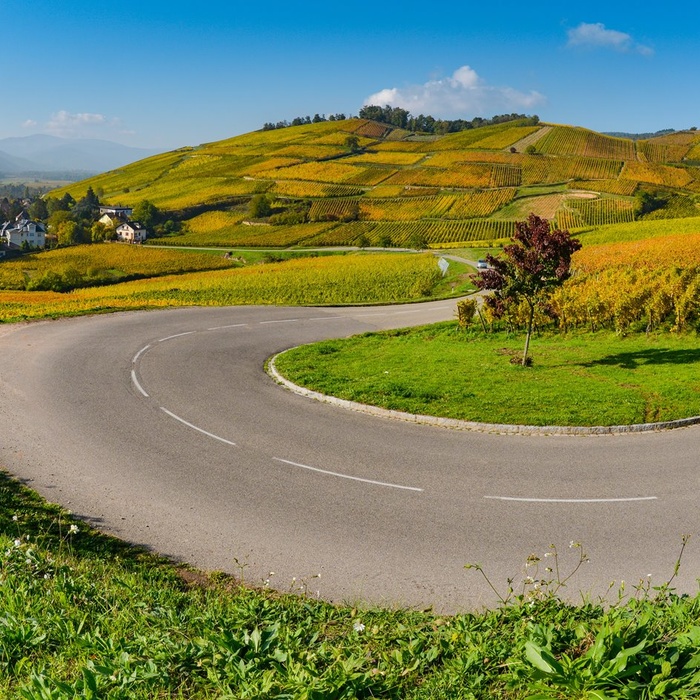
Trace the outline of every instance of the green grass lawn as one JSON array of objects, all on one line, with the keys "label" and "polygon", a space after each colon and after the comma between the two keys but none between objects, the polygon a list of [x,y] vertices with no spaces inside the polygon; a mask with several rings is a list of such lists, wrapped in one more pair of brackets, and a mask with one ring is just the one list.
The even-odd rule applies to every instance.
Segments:
[{"label": "green grass lawn", "polygon": [[460,330],[454,321],[418,329],[383,332],[300,347],[281,355],[275,363],[280,372],[292,381],[325,394],[400,411],[481,422],[528,425],[605,426],[664,421],[700,415],[700,338],[695,334],[677,336],[666,333],[619,336],[606,332],[563,335],[549,334],[534,338],[531,346],[532,368],[510,363],[522,353],[523,335]]},{"label": "green grass lawn", "polygon": [[[9,700],[192,700],[261,698],[312,700],[374,698],[421,700],[491,698],[629,698],[696,697],[700,687],[700,629],[697,625],[700,597],[677,596],[664,584],[657,591],[642,583],[630,600],[589,601],[574,607],[558,600],[552,574],[538,575],[534,560],[529,562],[533,580],[524,579],[511,599],[496,609],[439,616],[430,612],[331,605],[302,593],[293,594],[252,587],[225,575],[183,569],[90,529],[87,525],[0,473],[0,697]],[[547,560],[568,575],[581,559],[582,549],[567,550]],[[480,574],[465,570],[465,578]]]}]

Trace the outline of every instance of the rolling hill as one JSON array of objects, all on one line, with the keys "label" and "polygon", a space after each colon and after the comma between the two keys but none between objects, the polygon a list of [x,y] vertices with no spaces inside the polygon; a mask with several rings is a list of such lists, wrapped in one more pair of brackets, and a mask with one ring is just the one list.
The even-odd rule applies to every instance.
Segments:
[{"label": "rolling hill", "polygon": [[[91,186],[104,203],[132,205],[146,199],[187,224],[188,233],[164,241],[228,246],[351,245],[424,245],[447,247],[465,242],[492,241],[511,236],[513,222],[534,212],[571,231],[582,231],[607,224],[700,215],[700,132],[689,130],[641,140],[611,137],[579,127],[514,121],[436,137],[413,133],[368,120],[352,119],[256,132],[157,155],[50,193],[55,197],[69,191],[77,200]],[[249,220],[250,199],[263,193],[271,200],[274,215],[260,220]]]}]

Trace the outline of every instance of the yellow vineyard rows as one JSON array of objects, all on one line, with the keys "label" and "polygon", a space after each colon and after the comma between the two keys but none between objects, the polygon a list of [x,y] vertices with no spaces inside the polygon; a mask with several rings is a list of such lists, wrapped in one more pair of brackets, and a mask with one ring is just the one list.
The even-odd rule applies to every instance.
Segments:
[{"label": "yellow vineyard rows", "polygon": [[335,200],[318,200],[313,202],[309,214],[312,220],[343,219],[355,212],[364,220],[379,221],[410,221],[423,218],[440,218],[459,219],[485,217],[490,215],[513,198],[516,192],[516,188],[505,188],[462,195],[455,194],[426,197],[407,197],[390,199],[370,198],[362,198]]},{"label": "yellow vineyard rows", "polygon": [[248,162],[247,166],[243,171],[246,176],[257,176],[261,173],[279,169],[281,171],[285,168],[302,163],[304,159],[287,157],[280,157],[278,156],[265,159],[259,162],[253,163]]},{"label": "yellow vineyard rows", "polygon": [[[495,148],[504,148],[518,141],[522,136],[514,138],[523,127],[492,125],[476,129],[472,129],[447,135],[434,142],[430,141],[424,143],[421,150],[428,152],[451,150],[457,150],[473,148],[482,148],[481,143],[485,142],[500,143],[507,141],[504,146],[499,146]],[[504,133],[511,133],[508,137],[500,137]],[[537,130],[537,126],[532,129]]]},{"label": "yellow vineyard rows", "polygon": [[385,302],[421,299],[429,295],[441,275],[432,255],[387,255],[310,258],[254,267],[165,277],[154,280],[130,282],[104,287],[84,289],[69,293],[0,291],[0,320],[7,322],[48,316],[69,315],[94,311],[191,305],[212,306],[242,304],[331,304]]},{"label": "yellow vineyard rows", "polygon": [[385,169],[377,167],[364,167],[349,165],[335,161],[327,161],[325,162],[310,162],[304,163],[279,170],[269,170],[258,173],[259,177],[272,179],[299,180],[307,180],[320,182],[344,184],[371,185],[378,184],[396,172],[394,169]]},{"label": "yellow vineyard rows", "polygon": [[557,211],[557,219],[559,227],[568,229],[586,226],[600,226],[604,225],[631,222],[635,220],[634,203],[630,201],[607,198],[591,199],[576,199],[568,198],[566,202],[566,209]]},{"label": "yellow vineyard rows", "polygon": [[487,217],[512,200],[517,191],[515,188],[504,188],[472,193],[456,198],[453,205],[446,214],[447,218],[454,219],[460,219],[482,217]]},{"label": "yellow vineyard rows", "polygon": [[416,188],[415,190],[407,189],[401,185],[380,185],[369,190],[364,196],[368,198],[394,198],[402,196],[410,196],[411,193],[419,192],[423,195],[427,196],[435,194],[439,191],[438,188]]},{"label": "yellow vineyard rows", "polygon": [[541,183],[550,184],[567,181],[575,177],[589,179],[615,179],[623,168],[623,162],[601,158],[569,157],[528,156],[523,160],[522,171],[522,184],[537,184]]},{"label": "yellow vineyard rows", "polygon": [[125,277],[153,277],[184,272],[231,267],[230,262],[209,254],[166,250],[118,243],[102,243],[98,244],[74,246],[25,256],[4,262],[0,268],[0,289],[23,289],[50,273],[76,280],[76,286],[82,286],[81,278],[102,283]]},{"label": "yellow vineyard rows", "polygon": [[345,185],[333,185],[308,181],[295,180],[283,181],[278,180],[272,189],[275,194],[285,197],[298,198],[303,198],[357,196],[362,195],[364,191],[361,187]]},{"label": "yellow vineyard rows", "polygon": [[624,139],[605,136],[588,130],[574,127],[562,127],[556,126],[540,139],[535,145],[539,152],[552,155],[573,155],[622,161],[634,160],[636,156],[634,142]]},{"label": "yellow vineyard rows", "polygon": [[[308,141],[309,144],[343,146],[344,148],[349,134],[349,131],[344,130],[326,134]],[[355,134],[358,140],[358,144],[361,148],[365,148],[371,145],[374,149],[375,142],[374,139],[363,137]]]},{"label": "yellow vineyard rows", "polygon": [[621,333],[634,323],[644,323],[648,330],[663,322],[670,323],[675,330],[683,330],[700,320],[700,234],[690,234],[599,246],[587,246],[573,256],[573,277],[552,296],[552,305],[564,327],[612,328]]},{"label": "yellow vineyard rows", "polygon": [[686,155],[690,149],[690,145],[660,143],[656,141],[638,141],[637,148],[638,159],[643,162],[665,163],[672,162],[680,162]]},{"label": "yellow vineyard rows", "polygon": [[584,190],[589,190],[595,192],[603,192],[623,196],[632,196],[635,192],[637,188],[637,183],[630,180],[603,179],[601,180],[578,180],[568,183],[567,187],[571,189]]},{"label": "yellow vineyard rows", "polygon": [[[178,164],[163,175],[162,179],[169,180],[176,180],[181,178],[204,177],[233,177],[245,174],[250,167],[255,165],[255,161],[251,161],[251,159],[229,154],[221,155],[208,154],[197,151],[193,152],[181,160]],[[293,162],[290,158],[289,162]]]},{"label": "yellow vineyard rows", "polygon": [[[267,189],[271,183],[240,179],[233,179],[222,177],[210,178],[184,178],[176,180],[168,180],[164,179],[156,182],[148,191],[148,198],[157,206],[164,209],[181,209],[202,204],[221,202],[231,197],[248,196]],[[142,198],[137,191],[131,199],[137,201]]]},{"label": "yellow vineyard rows", "polygon": [[424,146],[423,141],[381,141],[383,142],[373,143],[371,147],[373,151],[414,152],[422,151]]},{"label": "yellow vineyard rows", "polygon": [[78,184],[61,188],[52,194],[60,197],[65,192],[71,192],[74,196],[81,197],[89,187],[102,189],[106,198],[121,198],[126,201],[131,201],[135,198],[129,193],[149,185],[159,178],[185,158],[190,149],[182,149],[177,151],[158,156],[85,180]]},{"label": "yellow vineyard rows", "polygon": [[373,139],[377,139],[382,137],[390,131],[390,127],[376,122],[369,121],[365,121],[355,129],[353,133]]},{"label": "yellow vineyard rows", "polygon": [[486,164],[470,164],[450,169],[427,168],[419,169],[408,169],[399,171],[386,181],[386,184],[417,185],[429,186],[466,188],[481,187],[489,187],[491,180],[491,166]]},{"label": "yellow vineyard rows", "polygon": [[466,163],[492,163],[516,166],[522,163],[524,156],[520,154],[511,154],[497,151],[465,150],[452,150],[450,151],[440,151],[429,156],[424,165],[432,167],[447,168]]},{"label": "yellow vineyard rows", "polygon": [[678,219],[656,220],[644,220],[629,224],[618,224],[601,227],[593,232],[587,232],[580,238],[587,245],[601,245],[611,243],[629,242],[659,237],[700,234],[700,216],[697,217],[686,217]]},{"label": "yellow vineyard rows", "polygon": [[425,154],[402,151],[393,151],[383,150],[381,151],[364,153],[359,155],[351,156],[343,159],[343,163],[358,164],[379,164],[392,166],[413,165],[425,158]]},{"label": "yellow vineyard rows", "polygon": [[310,144],[307,143],[303,144],[293,144],[273,152],[276,157],[287,157],[314,160],[336,157],[346,151],[343,147],[334,145],[328,145]]},{"label": "yellow vineyard rows", "polygon": [[507,165],[493,165],[491,172],[491,179],[490,186],[495,188],[506,187],[516,187],[520,185],[522,180],[522,171],[520,167]]},{"label": "yellow vineyard rows", "polygon": [[575,259],[575,269],[582,273],[591,274],[613,268],[627,269],[633,266],[635,270],[659,270],[676,267],[683,269],[700,267],[700,230],[698,233],[676,234],[668,234],[662,237],[655,237],[637,241],[613,243],[587,246],[577,253]]},{"label": "yellow vineyard rows", "polygon": [[531,134],[539,130],[540,126],[531,126],[527,127],[512,127],[497,132],[479,140],[473,143],[473,148],[482,149],[504,149],[509,147]]},{"label": "yellow vineyard rows", "polygon": [[494,240],[508,238],[512,235],[515,222],[477,219],[459,221],[435,220],[424,220],[408,222],[357,222],[341,224],[308,240],[309,244],[328,245],[357,245],[361,239],[367,240],[370,245],[387,245],[410,246],[418,237],[428,245],[439,248],[442,243],[478,240]]},{"label": "yellow vineyard rows", "polygon": [[169,245],[232,247],[285,247],[293,245],[306,245],[310,239],[335,226],[336,222],[318,222],[288,226],[250,225],[238,224],[235,213],[230,213],[230,219],[226,221],[217,217],[213,228],[207,228],[209,220],[209,212],[190,220],[191,234],[158,240],[158,244]]},{"label": "yellow vineyard rows", "polygon": [[627,162],[624,167],[621,174],[621,179],[643,182],[662,185],[665,184],[681,188],[686,187],[693,182],[693,177],[689,172],[683,169],[661,164],[653,163]]}]

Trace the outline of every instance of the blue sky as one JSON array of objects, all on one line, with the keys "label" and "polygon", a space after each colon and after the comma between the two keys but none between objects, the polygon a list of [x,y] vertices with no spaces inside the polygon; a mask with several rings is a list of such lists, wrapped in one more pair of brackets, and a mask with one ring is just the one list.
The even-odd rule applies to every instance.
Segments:
[{"label": "blue sky", "polygon": [[0,0],[4,51],[0,67],[0,83],[4,86],[0,119],[0,138],[42,133],[71,137],[103,138],[135,146],[168,149],[222,139],[260,128],[263,123],[319,113],[355,114],[369,100],[443,118],[488,117],[506,112],[538,114],[543,121],[582,126],[600,131],[643,132],[700,125],[700,91],[698,87],[700,4],[681,2],[644,11],[640,3],[591,0],[585,3],[462,2],[437,5],[412,0],[372,2],[196,2],[148,0],[100,1]]}]

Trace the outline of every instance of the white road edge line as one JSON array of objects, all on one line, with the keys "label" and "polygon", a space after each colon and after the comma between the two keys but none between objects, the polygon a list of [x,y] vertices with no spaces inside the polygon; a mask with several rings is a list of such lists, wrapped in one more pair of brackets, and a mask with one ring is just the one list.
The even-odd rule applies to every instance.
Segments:
[{"label": "white road edge line", "polygon": [[220,441],[224,443],[232,446],[236,446],[236,443],[230,441],[202,429],[186,421],[170,411],[163,407],[159,407],[162,411],[176,420],[189,427],[207,436]]},{"label": "white road edge line", "polygon": [[147,344],[147,345],[140,349],[133,358],[132,360],[132,364],[136,364],[141,355],[148,350],[151,346],[151,344]]},{"label": "white road edge line", "polygon": [[627,502],[650,501],[659,499],[655,496],[643,497],[609,498],[591,498],[587,499],[561,498],[527,498],[513,497],[491,496],[484,496],[485,499],[507,501],[538,503],[604,503]]},{"label": "white road edge line", "polygon": [[259,324],[262,325],[268,324],[287,323],[297,322],[300,319],[293,318],[295,319],[270,320],[266,321],[260,321]]},{"label": "white road edge line", "polygon": [[370,484],[389,487],[398,489],[422,492],[423,488],[412,487],[377,481],[352,476],[334,472],[317,468],[283,459],[274,457],[273,460],[301,468],[324,474]]},{"label": "white road edge line", "polygon": [[158,342],[163,342],[172,339],[196,333],[196,331],[187,331],[189,332],[185,332],[177,334],[176,334],[163,338],[159,339]]},{"label": "white road edge line", "polygon": [[149,399],[149,395],[143,388],[140,384],[136,376],[135,370],[131,369],[131,378],[133,383],[141,394],[145,397]]}]

